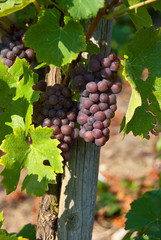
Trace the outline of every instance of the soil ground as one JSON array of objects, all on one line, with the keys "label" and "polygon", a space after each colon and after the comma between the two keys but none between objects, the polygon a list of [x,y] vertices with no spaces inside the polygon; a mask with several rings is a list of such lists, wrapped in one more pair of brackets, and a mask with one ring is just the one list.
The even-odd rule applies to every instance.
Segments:
[{"label": "soil ground", "polygon": [[[124,84],[122,93],[118,97],[118,109],[110,127],[111,135],[110,139],[101,150],[99,174],[99,179],[111,185],[111,191],[116,193],[117,197],[121,200],[125,212],[129,210],[131,201],[136,197],[125,197],[125,194],[120,193],[119,188],[119,184],[122,179],[128,179],[137,180],[144,179],[144,184],[148,186],[149,182],[148,183],[149,176],[153,176],[153,181],[157,180],[158,172],[161,171],[161,166],[160,162],[156,157],[158,153],[156,151],[156,144],[158,137],[152,136],[150,140],[142,140],[138,137],[134,137],[131,132],[124,139],[122,133],[119,133],[119,126],[126,111],[130,96],[131,90],[128,84]],[[0,211],[4,211],[4,222],[3,227],[9,232],[18,232],[21,228],[23,226],[28,223],[36,224],[38,204],[38,198],[30,197],[25,194],[20,192],[20,185],[18,189],[7,197],[2,185],[0,185]],[[125,215],[110,218],[98,217],[94,224],[93,236],[92,240],[121,240],[126,232],[124,229]]]}]

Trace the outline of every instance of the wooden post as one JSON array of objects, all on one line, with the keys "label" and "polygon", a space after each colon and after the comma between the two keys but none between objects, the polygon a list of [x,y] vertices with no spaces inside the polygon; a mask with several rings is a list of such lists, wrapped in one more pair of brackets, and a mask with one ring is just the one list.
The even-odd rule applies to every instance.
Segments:
[{"label": "wooden post", "polygon": [[[37,221],[36,240],[52,240],[56,239],[57,229],[57,223],[58,213],[59,201],[61,185],[61,175],[57,175],[57,184],[49,184],[49,189],[44,196],[40,197],[39,202],[39,208]],[[46,80],[48,87],[49,85],[53,85],[56,83],[61,83],[61,73],[60,69],[55,67],[51,66],[48,74],[46,74],[46,77],[45,82]]]},{"label": "wooden post", "polygon": [[[92,143],[86,143],[80,138],[75,145],[75,147],[73,150],[73,157],[71,161],[65,166],[60,198],[59,206],[58,223],[58,240],[92,240],[92,233],[94,218],[95,207],[97,190],[97,186],[98,172],[100,152],[100,148],[96,146]],[[107,54],[110,50],[111,39],[112,31],[112,21],[108,22],[102,19],[93,37],[99,42],[101,51]]]}]

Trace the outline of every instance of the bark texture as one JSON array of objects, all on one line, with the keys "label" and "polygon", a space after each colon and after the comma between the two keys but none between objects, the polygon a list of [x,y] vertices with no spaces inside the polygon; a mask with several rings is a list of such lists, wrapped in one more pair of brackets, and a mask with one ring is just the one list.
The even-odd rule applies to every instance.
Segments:
[{"label": "bark texture", "polygon": [[36,239],[39,240],[54,240],[56,237],[57,226],[58,210],[58,206],[60,191],[60,176],[59,177],[57,182],[59,183],[59,184],[52,185],[49,185],[49,189],[47,193],[44,196],[40,198],[39,209],[38,217],[37,222],[37,226]]},{"label": "bark texture", "polygon": [[92,236],[93,223],[94,219],[94,213],[96,198],[97,188],[98,170],[99,162],[100,148],[91,143],[86,143],[81,139],[76,142],[75,147],[73,150],[73,158],[65,167],[61,191],[61,194],[59,208],[58,239],[61,240],[90,240]]}]

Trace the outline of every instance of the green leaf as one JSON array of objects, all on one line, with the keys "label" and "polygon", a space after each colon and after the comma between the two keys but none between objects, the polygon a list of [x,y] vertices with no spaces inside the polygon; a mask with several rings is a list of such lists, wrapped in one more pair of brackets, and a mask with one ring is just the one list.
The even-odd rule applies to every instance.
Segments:
[{"label": "green leaf", "polygon": [[137,8],[135,10],[129,11],[128,16],[129,14],[129,16],[136,26],[136,27],[140,26],[139,27],[143,26],[144,27],[148,27],[152,26],[152,20],[150,15],[145,7],[141,7]]},{"label": "green leaf", "polygon": [[[56,179],[56,173],[62,173],[62,163],[63,159],[60,154],[62,152],[56,147],[59,143],[58,140],[53,140],[49,137],[52,135],[53,130],[48,128],[44,128],[38,127],[36,130],[32,125],[30,129],[31,144],[26,142],[26,137],[25,132],[20,128],[15,128],[13,134],[7,135],[1,146],[1,150],[6,153],[0,160],[0,164],[1,164],[5,167],[1,174],[3,178],[2,182],[4,185],[8,194],[16,189],[18,183],[21,170],[25,167],[28,169],[28,174],[25,179],[22,186],[22,190],[26,189],[28,194],[36,195],[38,196],[43,195],[48,188],[48,183],[54,183]],[[49,161],[50,165],[45,165],[44,163],[45,159]]]},{"label": "green leaf", "polygon": [[87,19],[93,17],[91,16],[96,16],[97,13],[99,9],[104,7],[104,0],[69,0],[58,0],[60,1],[56,1],[60,4],[60,6],[67,9],[70,14],[73,18],[78,20],[81,19]]},{"label": "green leaf", "polygon": [[0,212],[0,229],[2,227],[3,221],[3,212]]},{"label": "green leaf", "polygon": [[[139,7],[134,9],[134,10],[129,11],[128,14],[132,21],[136,27],[136,28],[141,27],[148,27],[152,26],[152,21],[151,17],[146,8],[146,6],[142,6],[144,7]],[[125,0],[123,1],[126,6],[127,7],[132,6],[138,3],[143,2],[142,0],[141,1],[139,0]]]},{"label": "green leaf", "polygon": [[131,236],[133,232],[129,232],[131,231],[127,232],[125,236],[124,236],[122,240],[131,240],[132,239]]},{"label": "green leaf", "polygon": [[158,0],[154,2],[153,1],[152,5],[155,10],[157,10],[161,11],[161,0]]},{"label": "green leaf", "polygon": [[154,190],[156,191],[151,191],[146,193],[140,198],[132,202],[131,206],[131,210],[128,212],[126,216],[127,220],[125,224],[126,225],[125,229],[129,229],[132,231],[138,231],[138,229],[143,228],[148,230],[154,231],[153,229],[155,228],[156,235],[161,229],[161,190]]},{"label": "green leaf", "polygon": [[33,19],[37,19],[36,18],[38,14],[38,12],[34,5],[35,4],[31,4],[29,5],[20,11],[16,12],[16,21],[24,27],[26,28],[25,24],[23,23],[27,21],[28,21],[28,22]]},{"label": "green leaf", "polygon": [[92,42],[88,42],[87,45],[86,50],[84,50],[90,54],[95,54],[100,52],[100,48],[95,44]]},{"label": "green leaf", "polygon": [[[31,123],[31,116],[33,112],[33,105],[32,107],[33,102],[38,100],[39,96],[38,92],[32,90],[32,86],[37,82],[37,74],[33,73],[29,68],[29,64],[27,63],[25,59],[21,59],[17,58],[16,62],[14,64],[11,68],[7,69],[4,65],[0,63],[1,70],[0,73],[0,84],[1,88],[0,93],[0,105],[3,111],[0,115],[0,122],[1,126],[0,135],[0,141],[4,140],[5,135],[10,133],[14,130],[11,128],[20,127],[28,132],[29,127]],[[6,100],[6,102],[3,101]]]},{"label": "green leaf", "polygon": [[29,239],[21,237],[18,237],[18,238],[15,236],[10,236],[7,232],[7,231],[3,229],[2,231],[0,228],[0,239],[3,240],[29,240]]},{"label": "green leaf", "polygon": [[151,27],[146,29],[140,29],[136,34],[133,39],[133,41],[126,46],[125,52],[127,56],[125,56],[125,60],[122,60],[123,70],[123,74],[125,78],[130,84],[132,88],[132,93],[130,101],[126,115],[121,126],[121,128],[127,135],[131,130],[135,136],[139,135],[143,138],[148,138],[148,133],[154,128],[154,124],[158,123],[159,126],[161,123],[161,114],[160,110],[161,106],[161,74],[159,62],[161,57],[161,51],[157,51],[161,48],[161,41],[160,30],[155,30]]},{"label": "green leaf", "polygon": [[6,0],[1,0],[0,3],[0,17],[2,17],[8,15],[12,13],[20,10],[27,6],[29,4],[33,2],[33,0],[8,0],[4,1]]},{"label": "green leaf", "polygon": [[29,28],[25,35],[25,42],[26,46],[29,46],[34,49],[35,52],[39,61],[45,62],[48,64],[52,64],[56,66],[61,66],[71,62],[74,58],[75,60],[80,51],[83,51],[86,47],[84,31],[80,23],[74,21],[70,21],[63,27],[59,27],[60,13],[57,9],[47,9],[42,11],[39,18],[38,22],[34,25]]},{"label": "green leaf", "polygon": [[23,226],[19,233],[15,235],[17,236],[15,237],[22,236],[20,237],[28,238],[30,240],[35,240],[36,238],[36,226],[31,224],[26,224],[28,225]]}]

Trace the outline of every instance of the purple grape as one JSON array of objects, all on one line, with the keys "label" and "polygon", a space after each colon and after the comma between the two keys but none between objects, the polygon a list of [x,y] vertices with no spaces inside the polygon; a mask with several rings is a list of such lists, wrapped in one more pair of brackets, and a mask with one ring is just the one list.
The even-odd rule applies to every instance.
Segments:
[{"label": "purple grape", "polygon": [[66,114],[65,110],[61,109],[57,111],[56,116],[57,117],[60,119],[62,119],[66,118]]},{"label": "purple grape", "polygon": [[88,66],[90,71],[95,72],[99,71],[101,66],[100,67],[100,62],[96,59],[92,59],[89,61],[89,65]]},{"label": "purple grape", "polygon": [[[37,86],[37,90],[42,91],[46,91],[47,83],[45,81],[41,80],[35,85]],[[46,100],[47,100],[47,99],[46,98]]]},{"label": "purple grape", "polygon": [[102,136],[102,130],[98,129],[94,129],[93,128],[92,133],[95,139],[96,138],[101,138]]},{"label": "purple grape", "polygon": [[87,122],[87,118],[88,116],[87,115],[80,112],[77,118],[77,122],[81,125],[85,124]]},{"label": "purple grape", "polygon": [[62,104],[61,106],[58,102],[58,104],[54,105],[54,107],[57,111],[62,109]]},{"label": "purple grape", "polygon": [[109,78],[111,76],[111,72],[110,68],[103,68],[101,71],[101,76],[104,78]]},{"label": "purple grape", "polygon": [[75,122],[71,121],[69,122],[69,126],[71,126],[73,128],[75,128]]},{"label": "purple grape", "polygon": [[116,96],[114,94],[110,93],[108,94],[109,102],[110,105],[116,104]]},{"label": "purple grape", "polygon": [[35,57],[35,53],[34,53],[33,49],[32,49],[28,48],[30,49],[25,50],[25,53],[28,58],[31,59]]},{"label": "purple grape", "polygon": [[41,101],[45,101],[48,100],[48,96],[47,93],[43,92],[45,93],[43,93],[40,95],[40,99]]},{"label": "purple grape", "polygon": [[88,98],[84,98],[86,99],[83,99],[82,104],[84,108],[88,109],[92,106],[93,102]]},{"label": "purple grape", "polygon": [[64,97],[69,98],[71,98],[72,94],[71,90],[69,88],[65,87],[63,87],[62,93]]},{"label": "purple grape", "polygon": [[77,116],[75,112],[69,112],[68,114],[67,112],[67,117],[69,121],[75,121]]},{"label": "purple grape", "polygon": [[106,141],[108,137],[109,139],[109,132],[110,132],[108,128],[104,128],[102,132],[103,134],[106,138]]},{"label": "purple grape", "polygon": [[110,124],[111,123],[110,118],[109,120],[108,118],[104,120],[103,123],[104,128],[107,128]]},{"label": "purple grape", "polygon": [[95,113],[94,116],[95,120],[98,121],[104,121],[106,117],[105,113],[101,111],[99,111]]},{"label": "purple grape", "polygon": [[101,62],[101,63],[104,68],[109,68],[111,64],[111,60],[107,57],[108,58],[103,58]]},{"label": "purple grape", "polygon": [[62,119],[61,120],[61,125],[65,125],[69,124],[69,120],[66,118]]},{"label": "purple grape", "polygon": [[64,125],[62,126],[61,127],[61,131],[63,135],[71,135],[72,133],[72,127],[71,127],[68,125]]},{"label": "purple grape", "polygon": [[83,86],[84,82],[84,77],[80,75],[79,75],[75,77],[72,83],[72,88],[75,89],[79,89]]},{"label": "purple grape", "polygon": [[99,100],[99,94],[97,93],[90,93],[89,98],[92,102],[96,102],[96,104]]},{"label": "purple grape", "polygon": [[100,81],[97,85],[98,89],[100,92],[104,92],[108,89],[108,85],[106,81]]},{"label": "purple grape", "polygon": [[117,108],[116,104],[111,105],[109,106],[112,111],[114,112],[118,109]]},{"label": "purple grape", "polygon": [[112,93],[117,94],[121,92],[122,88],[122,84],[119,82],[115,83],[111,86],[111,89]]},{"label": "purple grape", "polygon": [[59,141],[61,142],[62,141],[64,137],[62,133],[59,134],[54,137]]},{"label": "purple grape", "polygon": [[96,139],[95,140],[95,144],[100,147],[104,145],[106,143],[106,139],[103,135],[103,137]]},{"label": "purple grape", "polygon": [[114,61],[116,58],[116,54],[112,52],[108,54],[108,58],[112,61]]},{"label": "purple grape", "polygon": [[97,55],[97,59],[101,62],[104,58],[104,54],[102,53],[98,53]]},{"label": "purple grape", "polygon": [[89,123],[85,123],[83,126],[83,129],[85,129],[85,131],[91,131],[93,128],[93,126],[88,124]]},{"label": "purple grape", "polygon": [[84,138],[84,133],[85,135],[86,131],[83,127],[79,132],[79,136],[82,138]]},{"label": "purple grape", "polygon": [[89,96],[89,92],[85,89],[82,93],[83,98],[84,97],[88,97]]},{"label": "purple grape", "polygon": [[19,55],[21,53],[21,49],[19,47],[15,46],[16,47],[13,47],[12,51],[15,55]]},{"label": "purple grape", "polygon": [[102,102],[98,104],[99,109],[102,111],[106,110],[108,108],[108,104],[106,103],[102,103]]},{"label": "purple grape", "polygon": [[108,103],[109,99],[108,95],[105,93],[101,93],[99,97],[100,102],[107,103]]},{"label": "purple grape", "polygon": [[58,118],[53,118],[52,121],[53,125],[61,126],[61,120]]},{"label": "purple grape", "polygon": [[93,114],[99,111],[100,109],[98,105],[97,104],[93,104],[90,108],[90,112]]},{"label": "purple grape", "polygon": [[21,59],[26,57],[26,54],[24,50],[22,50],[20,54],[17,56]]},{"label": "purple grape", "polygon": [[62,151],[63,153],[67,153],[69,151],[69,147],[67,143],[61,143],[59,146],[59,147]]},{"label": "purple grape", "polygon": [[2,50],[1,51],[1,55],[3,58],[7,58],[7,53],[11,51],[10,50],[6,48]]},{"label": "purple grape", "polygon": [[53,133],[54,135],[58,135],[60,133],[60,129],[59,126],[55,125],[52,125],[51,128],[53,128]]},{"label": "purple grape", "polygon": [[43,104],[44,107],[48,109],[52,109],[53,107],[49,102],[47,99]]},{"label": "purple grape", "polygon": [[85,68],[82,66],[78,66],[76,69],[75,67],[76,75],[84,75],[86,72]]},{"label": "purple grape", "polygon": [[110,79],[103,79],[102,81],[106,82],[109,89],[111,87],[113,83],[112,82]]},{"label": "purple grape", "polygon": [[59,97],[60,95],[61,97],[61,91],[57,90],[59,91],[56,91],[55,95]]},{"label": "purple grape", "polygon": [[87,82],[86,89],[89,91],[87,92],[93,93],[97,92],[98,88],[97,89],[97,84],[94,82],[89,82],[88,84]]},{"label": "purple grape", "polygon": [[66,162],[67,161],[68,161],[72,159],[72,153],[68,151],[69,152],[63,153],[62,152],[62,156]]},{"label": "purple grape", "polygon": [[87,118],[87,122],[89,125],[93,125],[94,121],[95,123],[95,118],[92,116],[91,116]]},{"label": "purple grape", "polygon": [[89,116],[91,113],[89,112],[91,111],[85,108],[82,108],[81,111],[81,113],[83,113]]},{"label": "purple grape", "polygon": [[45,126],[50,127],[51,127],[52,123],[52,122],[49,118],[45,118],[43,122],[43,127],[47,127]]},{"label": "purple grape", "polygon": [[93,74],[88,72],[88,74],[87,72],[84,76],[84,78],[86,82],[90,82],[94,81],[94,75]]},{"label": "purple grape", "polygon": [[71,136],[64,136],[63,141],[68,144],[71,144],[72,140]]},{"label": "purple grape", "polygon": [[119,68],[119,64],[120,66],[119,62],[115,62],[117,61],[113,62],[112,61],[110,68],[111,71],[117,72]]},{"label": "purple grape", "polygon": [[[9,60],[10,59],[5,58],[4,65],[8,65],[6,66],[11,67],[13,65],[13,61]],[[1,58],[1,60],[2,60],[2,59]]]},{"label": "purple grape", "polygon": [[79,135],[79,129],[76,128],[75,127],[72,135],[73,139],[77,139]]},{"label": "purple grape", "polygon": [[102,129],[104,127],[102,122],[100,121],[95,121],[93,125],[93,128],[98,129]]},{"label": "purple grape", "polygon": [[71,99],[69,99],[65,102],[64,107],[64,108],[68,109],[72,107],[73,103]]},{"label": "purple grape", "polygon": [[104,111],[104,113],[107,119],[108,118],[109,119],[114,117],[114,112],[110,109],[108,109]]},{"label": "purple grape", "polygon": [[88,131],[84,133],[84,140],[87,142],[93,142],[94,141],[94,137],[92,133],[92,131]]},{"label": "purple grape", "polygon": [[16,57],[14,53],[11,51],[10,50],[7,54],[7,58],[11,60],[12,61],[14,61]]},{"label": "purple grape", "polygon": [[52,118],[54,118],[56,115],[56,110],[54,109],[50,109],[48,112],[48,116]]},{"label": "purple grape", "polygon": [[49,110],[45,108],[42,108],[41,113],[46,117],[50,116],[49,115]]}]

